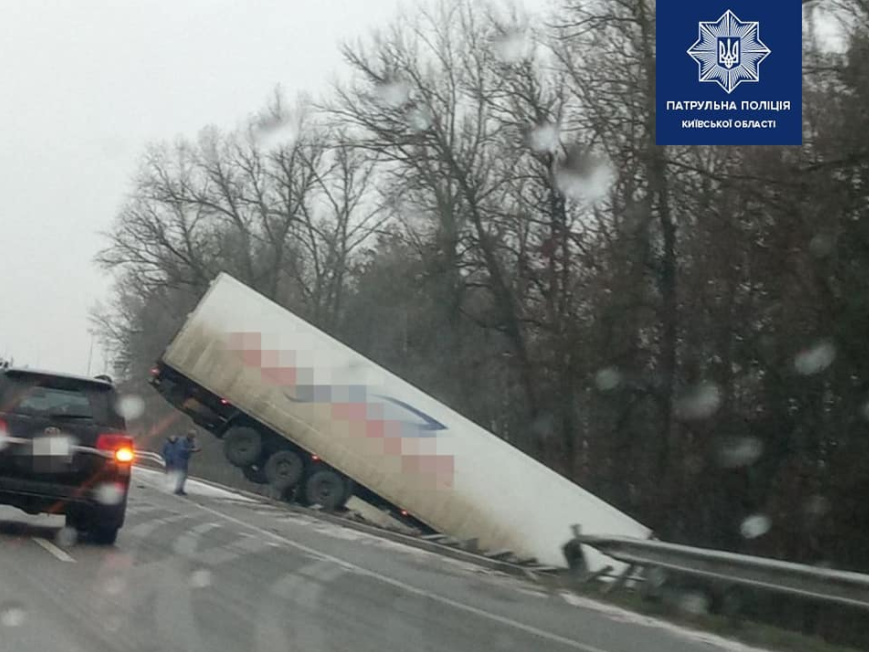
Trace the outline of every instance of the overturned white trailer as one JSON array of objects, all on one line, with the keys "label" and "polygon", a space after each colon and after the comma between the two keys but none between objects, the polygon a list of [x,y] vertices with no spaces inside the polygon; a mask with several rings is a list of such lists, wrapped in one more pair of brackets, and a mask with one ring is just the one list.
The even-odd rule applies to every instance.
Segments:
[{"label": "overturned white trailer", "polygon": [[[581,524],[583,534],[602,534],[644,538],[650,535],[646,527],[300,318],[226,274],[219,275],[166,350],[154,372],[154,385],[164,396],[218,436],[227,439],[229,457],[252,478],[261,472],[263,481],[292,481],[313,502],[320,490],[349,496],[353,483],[408,513],[434,530],[460,540],[476,539],[481,550],[510,550],[548,565],[566,566],[561,547],[571,538],[571,524]],[[586,565],[595,571],[605,565],[622,566],[591,549],[586,549]],[[338,488],[336,478],[342,478],[347,485]]]}]

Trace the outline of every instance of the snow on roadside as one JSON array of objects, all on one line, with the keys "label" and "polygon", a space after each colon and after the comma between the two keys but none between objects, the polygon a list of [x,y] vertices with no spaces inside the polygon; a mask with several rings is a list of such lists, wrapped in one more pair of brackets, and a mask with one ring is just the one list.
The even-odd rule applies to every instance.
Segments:
[{"label": "snow on roadside", "polygon": [[[189,478],[185,487],[187,493],[192,496],[198,496],[231,499],[236,501],[253,503],[258,502],[238,492],[222,488],[203,482]],[[137,466],[133,466],[133,479],[146,482],[150,486],[165,492],[172,492],[173,484],[163,471]]]},{"label": "snow on roadside", "polygon": [[753,646],[717,635],[705,632],[641,614],[609,604],[584,597],[568,591],[559,591],[561,598],[570,605],[581,608],[596,611],[605,615],[611,620],[660,629],[684,639],[709,645],[728,652],[771,652],[766,649]]}]

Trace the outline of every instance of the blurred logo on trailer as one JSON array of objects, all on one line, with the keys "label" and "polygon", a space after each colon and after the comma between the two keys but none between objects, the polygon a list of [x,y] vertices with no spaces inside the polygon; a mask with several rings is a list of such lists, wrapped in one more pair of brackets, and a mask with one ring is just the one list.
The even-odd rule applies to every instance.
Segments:
[{"label": "blurred logo on trailer", "polygon": [[314,368],[297,365],[297,351],[263,347],[263,334],[255,332],[233,332],[227,336],[228,349],[247,367],[259,369],[264,384],[281,387],[283,395],[294,404],[329,405],[331,418],[346,424],[350,436],[362,438],[373,444],[375,452],[400,459],[400,472],[414,476],[425,489],[452,488],[454,480],[455,462],[452,455],[437,454],[437,438],[448,431],[447,427],[423,411],[402,400],[383,394],[372,394],[366,385],[330,385],[300,381],[314,378]]}]

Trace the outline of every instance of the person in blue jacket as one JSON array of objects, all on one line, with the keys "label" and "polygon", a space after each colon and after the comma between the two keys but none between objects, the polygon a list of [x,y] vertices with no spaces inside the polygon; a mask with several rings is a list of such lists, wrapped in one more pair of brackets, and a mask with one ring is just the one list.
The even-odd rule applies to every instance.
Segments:
[{"label": "person in blue jacket", "polygon": [[177,439],[173,446],[174,469],[177,474],[177,481],[175,491],[175,495],[186,495],[184,488],[187,479],[189,468],[189,463],[192,456],[201,450],[198,445],[196,439],[196,433],[194,429],[190,429],[184,439]]},{"label": "person in blue jacket", "polygon": [[161,452],[161,455],[164,461],[166,473],[170,474],[176,469],[176,452],[178,441],[178,436],[173,433],[167,439]]}]

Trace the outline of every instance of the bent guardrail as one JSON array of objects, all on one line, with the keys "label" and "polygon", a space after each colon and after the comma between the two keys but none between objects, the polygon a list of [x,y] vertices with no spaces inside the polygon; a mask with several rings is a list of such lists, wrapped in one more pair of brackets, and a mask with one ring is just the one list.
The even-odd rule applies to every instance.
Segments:
[{"label": "bent guardrail", "polygon": [[859,573],[824,568],[766,558],[674,544],[658,541],[581,534],[574,539],[630,566],[657,567],[685,574],[712,578],[727,583],[740,584],[771,591],[795,595],[869,609],[869,575]]}]

